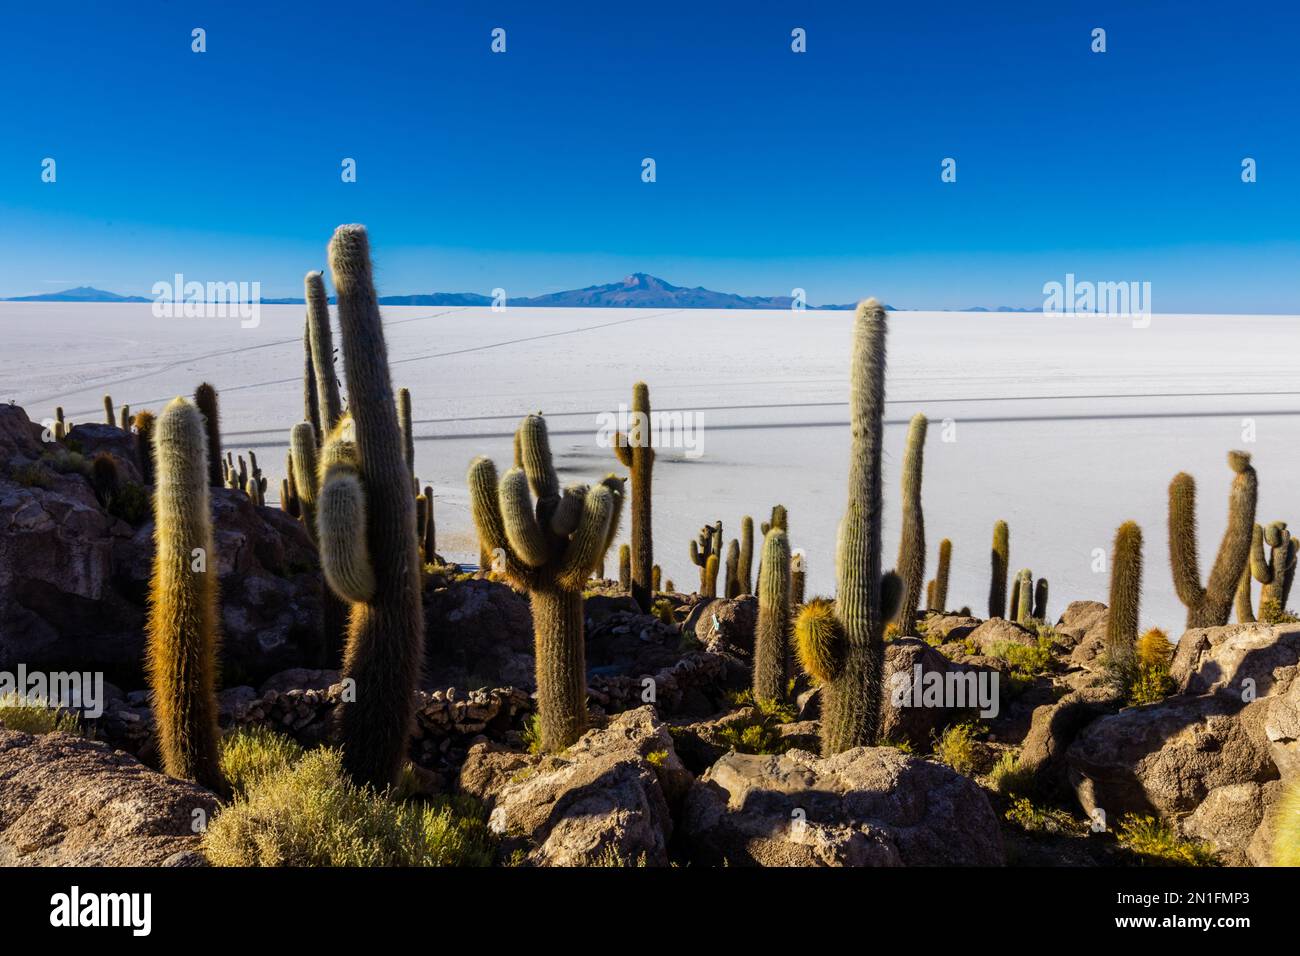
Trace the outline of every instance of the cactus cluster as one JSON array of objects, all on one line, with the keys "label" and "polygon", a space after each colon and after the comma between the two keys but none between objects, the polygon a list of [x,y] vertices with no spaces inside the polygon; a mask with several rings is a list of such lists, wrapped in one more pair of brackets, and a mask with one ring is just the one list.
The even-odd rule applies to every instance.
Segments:
[{"label": "cactus cluster", "polygon": [[691,561],[700,568],[700,594],[707,597],[717,597],[717,584],[722,548],[723,525],[720,519],[713,525],[705,525],[700,531],[696,539],[690,542],[689,551]]},{"label": "cactus cluster", "polygon": [[540,414],[525,417],[515,434],[515,465],[498,479],[495,464],[485,456],[475,459],[468,472],[471,506],[481,545],[512,583],[528,592],[532,609],[541,747],[558,751],[572,744],[587,726],[585,646],[582,595],[584,584],[601,563],[617,532],[624,496],[624,481],[611,474],[595,485],[573,484],[561,488],[552,460],[546,423]]},{"label": "cactus cluster", "polygon": [[882,495],[881,464],[886,356],[886,317],[884,308],[874,299],[861,303],[855,317],[851,373],[850,411],[852,436],[847,509],[838,531],[837,591],[833,610],[820,602],[809,602],[800,613],[795,630],[800,659],[812,662],[823,692],[821,733],[823,757],[876,742],[881,721],[884,622],[893,616],[902,598],[902,582],[895,573],[881,573],[881,529]]}]

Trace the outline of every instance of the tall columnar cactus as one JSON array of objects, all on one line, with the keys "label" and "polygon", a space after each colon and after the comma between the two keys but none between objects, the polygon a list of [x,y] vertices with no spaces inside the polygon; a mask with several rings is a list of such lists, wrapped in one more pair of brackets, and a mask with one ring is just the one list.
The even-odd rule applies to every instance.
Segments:
[{"label": "tall columnar cactus", "polygon": [[134,415],[133,425],[136,436],[136,447],[138,464],[143,484],[147,486],[155,484],[155,472],[153,440],[156,422],[156,416],[149,410],[142,410]]},{"label": "tall columnar cactus", "polygon": [[482,546],[494,555],[497,563],[510,582],[529,592],[534,626],[536,671],[541,742],[544,750],[561,750],[576,741],[587,724],[582,590],[617,533],[623,497],[623,482],[613,474],[594,486],[570,485],[562,491],[552,461],[545,421],[540,415],[529,415],[516,432],[518,463],[498,480],[495,465],[485,456],[473,460],[468,477],[472,512]]},{"label": "tall columnar cactus", "polygon": [[418,487],[418,482],[415,476],[415,456],[411,398],[409,389],[403,387],[398,390],[397,406],[399,425],[403,451],[407,465],[407,469],[411,476],[412,487]]},{"label": "tall columnar cactus", "polygon": [[740,546],[738,540],[733,538],[729,543],[727,549],[724,573],[725,586],[724,593],[725,597],[730,598],[738,597],[740,593],[739,572]]},{"label": "tall columnar cactus", "polygon": [[710,597],[716,596],[716,588],[718,572],[718,563],[721,556],[722,540],[722,523],[719,519],[715,526],[706,525],[700,531],[696,539],[690,543],[690,558],[700,569],[700,594]]},{"label": "tall columnar cactus", "polygon": [[880,728],[884,655],[883,622],[892,617],[902,596],[901,581],[896,574],[881,575],[881,523],[882,501],[881,463],[886,355],[886,320],[884,307],[872,298],[859,305],[855,321],[850,390],[851,445],[847,508],[838,533],[836,605],[832,617],[816,602],[809,602],[799,616],[798,637],[801,659],[809,646],[818,646],[823,688],[821,733],[823,757],[875,742]]},{"label": "tall columnar cactus", "polygon": [[199,385],[195,392],[195,405],[204,419],[206,435],[208,483],[212,487],[221,487],[225,484],[222,463],[222,447],[219,416],[218,394],[212,385],[206,382]]},{"label": "tall columnar cactus", "polygon": [[924,444],[929,420],[919,412],[911,420],[906,441],[902,472],[902,497],[903,517],[896,569],[904,583],[904,595],[897,622],[899,635],[910,636],[916,633],[917,613],[924,583],[925,557],[924,523],[921,498]]},{"label": "tall columnar cactus", "polygon": [[304,418],[315,426],[318,443],[322,443],[337,425],[343,414],[338,378],[335,370],[333,338],[323,276],[319,270],[306,273],[304,284],[307,309],[307,340],[306,344],[307,362],[313,376],[314,388],[305,388],[306,400],[312,404]]},{"label": "tall columnar cactus", "polygon": [[[356,782],[382,788],[395,782],[405,759],[424,640],[420,565],[410,473],[403,455],[381,318],[372,276],[368,239],[364,226],[348,225],[338,227],[329,245],[329,260],[335,289],[357,462],[352,472],[336,463],[326,471],[320,493],[320,519],[337,490],[352,496],[353,520],[347,524],[318,520],[323,565],[342,547],[363,548],[373,575],[373,586],[342,597],[352,600],[342,676],[355,682],[355,700],[341,703],[339,726],[344,768]],[[350,546],[337,540],[350,537]]]},{"label": "tall columnar cactus", "polygon": [[1022,569],[1019,573],[1017,579],[1017,585],[1014,593],[1016,597],[1015,604],[1015,618],[1017,623],[1023,626],[1030,626],[1033,616],[1033,603],[1034,581],[1032,573],[1029,569]]},{"label": "tall columnar cactus", "polygon": [[103,397],[103,402],[105,413],[106,424],[113,426],[117,425],[117,420],[115,415],[114,404],[111,395],[105,394]]},{"label": "tall columnar cactus", "polygon": [[988,618],[1004,618],[1007,614],[1007,579],[1009,567],[1009,527],[1005,521],[1000,520],[995,523],[991,553],[991,578],[988,607]]},{"label": "tall columnar cactus", "polygon": [[946,612],[948,593],[952,547],[950,539],[945,538],[940,541],[938,557],[938,566],[934,583],[934,591],[929,604],[930,609],[941,613]]},{"label": "tall columnar cactus", "polygon": [[632,552],[629,544],[622,544],[619,549],[619,585],[622,590],[626,591],[630,591],[632,584]]},{"label": "tall columnar cactus", "polygon": [[631,488],[632,595],[643,611],[648,611],[652,602],[650,577],[653,564],[652,509],[652,476],[655,454],[651,440],[651,408],[647,383],[638,381],[633,387],[631,414],[628,435],[616,435],[615,448],[618,461],[630,471]]},{"label": "tall columnar cactus", "polygon": [[787,534],[777,528],[769,531],[764,541],[762,571],[758,585],[758,609],[755,636],[752,691],[755,699],[778,701],[786,699],[787,663],[791,610],[790,549]]},{"label": "tall columnar cactus", "polygon": [[1142,531],[1135,522],[1129,521],[1120,526],[1115,537],[1112,558],[1109,605],[1105,641],[1106,665],[1116,679],[1126,685],[1134,678],[1136,669],[1136,653],[1142,573]]},{"label": "tall columnar cactus", "polygon": [[1227,623],[1241,575],[1248,562],[1257,501],[1257,477],[1247,453],[1234,451],[1228,454],[1229,466],[1235,474],[1230,493],[1228,524],[1206,586],[1202,587],[1200,580],[1196,522],[1196,492],[1194,479],[1188,473],[1178,473],[1168,488],[1168,513],[1170,561],[1175,587],[1179,597],[1188,609],[1186,624],[1187,628],[1219,626]]},{"label": "tall columnar cactus", "polygon": [[424,496],[427,502],[427,512],[423,535],[423,548],[426,562],[430,563],[436,560],[436,524],[435,505],[432,487],[426,485],[424,489]]},{"label": "tall columnar cactus", "polygon": [[304,320],[303,343],[304,360],[303,377],[303,391],[304,419],[312,425],[314,434],[318,436],[323,435],[323,425],[320,419],[320,405],[318,397],[318,387],[311,341],[312,334],[311,319]]},{"label": "tall columnar cactus", "polygon": [[741,594],[751,594],[753,581],[752,575],[754,546],[753,534],[754,528],[752,516],[745,515],[741,521],[741,528],[740,549],[737,573]]},{"label": "tall columnar cactus", "polygon": [[1049,591],[1049,584],[1046,576],[1037,580],[1034,589],[1033,609],[1032,614],[1033,618],[1046,622]]},{"label": "tall columnar cactus", "polygon": [[194,406],[179,397],[171,402],[158,419],[154,436],[154,456],[158,467],[155,494],[155,550],[146,636],[146,662],[163,768],[171,776],[195,782],[223,795],[228,789],[220,768],[216,689],[218,652],[217,563],[210,517],[206,438],[202,416]]}]

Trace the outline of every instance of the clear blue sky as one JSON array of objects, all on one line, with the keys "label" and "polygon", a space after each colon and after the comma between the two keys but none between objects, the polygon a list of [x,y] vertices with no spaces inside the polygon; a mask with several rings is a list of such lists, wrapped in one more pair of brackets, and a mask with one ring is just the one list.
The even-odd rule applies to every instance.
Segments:
[{"label": "clear blue sky", "polygon": [[[301,274],[320,265],[333,226],[355,220],[370,226],[383,294],[505,289],[524,296],[613,280],[633,271],[745,294],[785,294],[799,285],[816,304],[875,294],[900,307],[1042,304],[1041,285],[1072,270],[1082,279],[1151,281],[1156,311],[1300,312],[1300,16],[1294,2],[1229,3],[1151,2],[807,3],[399,3],[395,2],[5,3],[0,15],[0,295],[32,294],[82,284],[138,295],[178,271],[198,280],[261,281],[264,296],[301,294]],[[1091,28],[1106,28],[1108,53],[1090,53]],[[790,52],[791,28],[807,29],[808,53]],[[191,28],[206,28],[208,53],[191,53]],[[490,53],[492,28],[507,29],[507,53]],[[357,159],[358,182],[340,182],[342,158]],[[1242,184],[1240,162],[1257,159],[1259,182]],[[56,158],[58,183],[41,183],[42,158]],[[957,159],[957,183],[940,182],[943,158]],[[642,158],[656,159],[658,182],[641,182]]]}]

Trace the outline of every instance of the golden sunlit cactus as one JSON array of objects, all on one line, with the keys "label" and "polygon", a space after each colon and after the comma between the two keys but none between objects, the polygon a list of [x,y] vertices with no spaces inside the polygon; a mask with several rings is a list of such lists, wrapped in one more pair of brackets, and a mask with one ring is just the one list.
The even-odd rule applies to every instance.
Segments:
[{"label": "golden sunlit cactus", "polygon": [[636,382],[633,387],[631,414],[628,433],[616,435],[614,446],[617,457],[621,464],[628,469],[631,480],[631,503],[632,595],[643,612],[650,610],[652,589],[650,579],[653,561],[652,512],[652,473],[656,455],[652,445],[651,409],[648,388],[646,382]]},{"label": "golden sunlit cactus", "polygon": [[218,647],[217,564],[210,516],[207,449],[203,418],[194,406],[179,397],[170,403],[156,422],[153,454],[157,467],[154,506],[156,522],[154,533],[155,549],[146,634],[146,661],[162,765],[169,775],[197,783],[225,796],[228,789],[219,765],[216,683]]},{"label": "golden sunlit cactus", "polygon": [[762,567],[758,584],[758,613],[756,622],[752,689],[755,700],[783,700],[786,695],[787,678],[786,667],[791,616],[790,599],[790,550],[786,532],[774,528],[767,535],[764,542]]},{"label": "golden sunlit cactus", "polygon": [[1105,641],[1105,664],[1116,680],[1126,687],[1132,683],[1137,669],[1136,651],[1142,578],[1142,531],[1135,522],[1129,521],[1120,526],[1115,537],[1112,558],[1109,603]]}]

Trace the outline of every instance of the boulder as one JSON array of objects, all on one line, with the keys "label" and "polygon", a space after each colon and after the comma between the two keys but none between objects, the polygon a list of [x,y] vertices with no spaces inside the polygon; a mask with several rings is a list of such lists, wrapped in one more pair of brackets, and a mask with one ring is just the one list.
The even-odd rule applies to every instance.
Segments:
[{"label": "boulder", "polygon": [[1271,758],[1263,728],[1268,704],[1267,700],[1246,705],[1225,695],[1179,696],[1155,704],[1127,708],[1112,716],[1103,717],[1088,725],[1066,752],[1068,778],[1080,804],[1089,815],[1099,806],[1113,822],[1126,813],[1156,813],[1172,817],[1192,811],[1217,787],[1242,783],[1264,783],[1279,776]]},{"label": "boulder", "polygon": [[1014,622],[998,618],[993,618],[982,623],[968,634],[964,640],[974,644],[981,655],[995,656],[999,646],[1010,643],[1033,647],[1037,642],[1037,634]]},{"label": "boulder", "polygon": [[1240,697],[1248,688],[1255,699],[1283,693],[1295,677],[1300,660],[1300,625],[1271,625],[1255,623],[1191,629],[1184,633],[1177,645],[1170,672],[1180,691],[1191,694],[1224,693]]},{"label": "boulder", "polygon": [[1269,698],[1264,730],[1274,763],[1284,778],[1300,777],[1300,680],[1292,680],[1285,693]]},{"label": "boulder", "polygon": [[103,423],[84,423],[75,425],[67,434],[65,444],[76,449],[89,461],[101,454],[107,454],[115,460],[120,480],[139,483],[142,479],[139,470],[135,435],[116,426]]},{"label": "boulder", "polygon": [[444,584],[431,583],[424,590],[426,629],[426,675],[430,686],[472,686],[505,684],[528,690],[535,688],[532,620],[527,597],[500,583],[482,578]]},{"label": "boulder", "polygon": [[1232,866],[1252,865],[1248,852],[1253,838],[1260,827],[1267,809],[1280,792],[1281,785],[1277,780],[1263,783],[1249,782],[1223,785],[1210,790],[1195,811],[1181,821],[1181,829],[1185,837],[1208,843],[1214,850],[1220,862]]},{"label": "boulder", "polygon": [[957,614],[939,613],[931,613],[924,618],[920,625],[925,637],[940,643],[961,642],[981,625],[982,621],[976,618]]},{"label": "boulder", "polygon": [[200,839],[195,824],[212,818],[218,807],[216,796],[202,788],[158,774],[124,753],[68,732],[33,735],[0,729],[0,866],[158,866],[180,861],[184,854],[198,852]]},{"label": "boulder", "polygon": [[0,404],[0,465],[8,465],[33,461],[39,458],[45,450],[39,437],[42,430],[39,424],[29,421],[26,413],[22,407],[9,404]]},{"label": "boulder", "polygon": [[[884,687],[885,691],[879,740],[895,743],[906,742],[919,752],[929,752],[936,733],[976,711],[973,698],[967,707],[955,706],[955,701],[945,698],[940,706],[935,706],[916,690],[917,674],[920,667],[921,681],[934,680],[930,675],[946,680],[948,674],[961,675],[963,692],[978,686],[964,675],[971,675],[976,681],[989,679],[979,676],[995,673],[995,669],[955,665],[924,641],[917,638],[896,638],[885,645]],[[998,685],[1000,695],[1004,685],[999,676]]]},{"label": "boulder", "polygon": [[752,655],[757,614],[757,598],[751,594],[732,599],[722,598],[704,599],[692,607],[682,626],[683,632],[694,634],[699,641],[707,644],[718,639],[747,655]]},{"label": "boulder", "polygon": [[1074,601],[1069,604],[1056,623],[1055,630],[1061,635],[1068,638],[1076,645],[1086,634],[1100,623],[1103,629],[1109,611],[1105,604],[1095,601]]},{"label": "boulder", "polygon": [[1028,731],[1023,742],[1018,766],[1032,769],[1034,785],[1043,796],[1059,797],[1069,793],[1065,756],[1068,749],[1082,730],[1098,718],[1118,711],[1123,702],[1114,688],[1098,687],[1073,691],[1058,700],[1034,709]]},{"label": "boulder", "polygon": [[693,778],[675,754],[672,737],[649,706],[615,716],[604,728],[591,730],[562,753],[537,756],[503,750],[484,741],[472,746],[459,775],[458,789],[482,801],[490,808],[489,827],[502,837],[501,854],[507,858],[518,851],[532,865],[575,866],[599,864],[665,866],[668,862],[668,843],[673,831],[671,807],[681,802]]},{"label": "boulder", "polygon": [[1002,865],[1004,858],[998,821],[983,791],[973,781],[939,764],[907,755],[891,747],[857,748],[822,760],[807,751],[793,750],[778,756],[727,753],[692,786],[682,815],[682,830],[692,861],[700,865],[791,866]]}]

